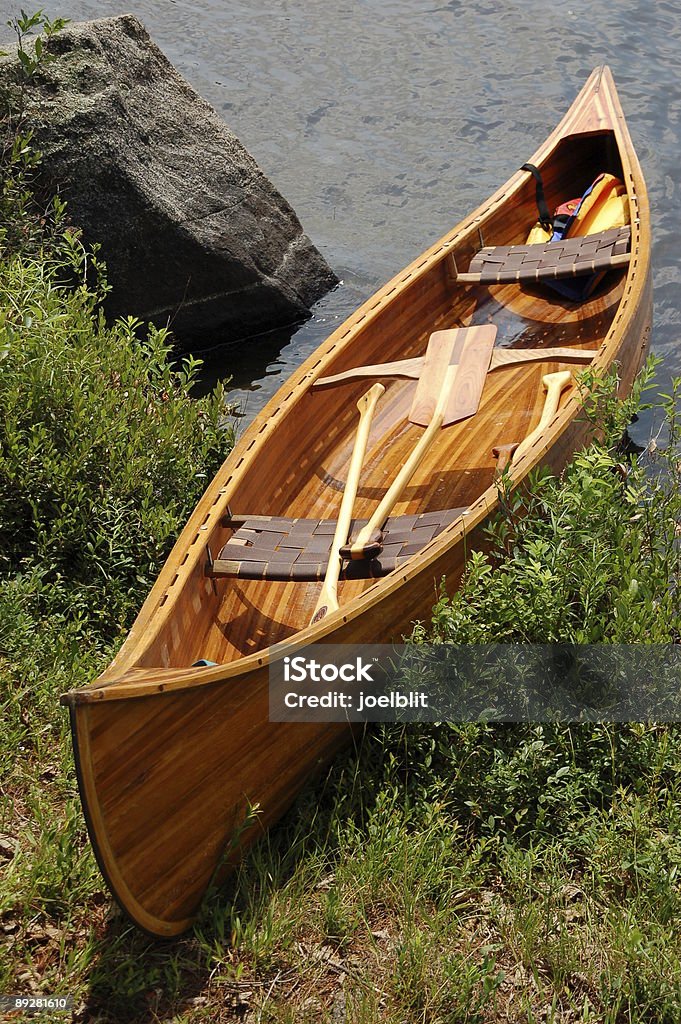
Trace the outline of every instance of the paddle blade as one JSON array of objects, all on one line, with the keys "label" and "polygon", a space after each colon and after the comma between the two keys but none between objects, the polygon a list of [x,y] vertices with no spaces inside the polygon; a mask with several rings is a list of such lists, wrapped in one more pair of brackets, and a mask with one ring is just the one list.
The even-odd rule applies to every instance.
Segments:
[{"label": "paddle blade", "polygon": [[497,332],[496,325],[480,326],[437,332],[430,337],[423,368],[409,416],[409,421],[426,427],[432,419],[449,365],[458,365],[447,399],[442,426],[446,426],[472,415],[477,411],[492,353]]},{"label": "paddle blade", "polygon": [[445,378],[448,367],[457,363],[466,337],[467,329],[452,329],[435,332],[430,336],[419,379],[409,415],[409,421],[426,427],[432,419]]},{"label": "paddle blade", "polygon": [[444,427],[474,415],[477,411],[489,367],[498,327],[491,325],[485,326],[469,328],[467,334],[453,385],[450,390],[442,425]]}]

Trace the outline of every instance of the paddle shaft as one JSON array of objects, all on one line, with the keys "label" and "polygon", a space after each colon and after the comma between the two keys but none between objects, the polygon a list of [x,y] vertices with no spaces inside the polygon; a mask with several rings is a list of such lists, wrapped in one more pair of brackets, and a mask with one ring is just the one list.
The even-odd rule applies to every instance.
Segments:
[{"label": "paddle shaft", "polygon": [[338,550],[347,540],[352,519],[352,514],[359,483],[359,479],[367,445],[371,423],[376,405],[385,390],[382,384],[376,383],[360,399],[357,404],[360,417],[337,522],[331,547],[325,576],[321,592],[311,619],[311,623],[318,621],[339,607],[337,593],[338,584],[342,562]]},{"label": "paddle shaft", "polygon": [[430,448],[442,425],[449,395],[458,367],[454,365],[447,369],[445,377],[431,421],[369,520],[349,547],[350,556],[355,560],[368,556],[365,550],[375,539],[375,535],[381,528]]}]

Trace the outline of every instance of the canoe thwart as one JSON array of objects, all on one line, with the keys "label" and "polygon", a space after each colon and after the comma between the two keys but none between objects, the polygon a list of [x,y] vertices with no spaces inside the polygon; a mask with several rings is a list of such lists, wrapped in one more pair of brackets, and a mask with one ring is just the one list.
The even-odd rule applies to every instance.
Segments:
[{"label": "canoe thwart", "polygon": [[481,249],[471,261],[468,273],[458,274],[457,281],[465,283],[495,284],[549,280],[586,275],[624,266],[630,262],[631,227],[627,226],[610,229],[599,234],[579,236],[545,243],[489,247]]},{"label": "canoe thwart", "polygon": [[[212,562],[206,566],[206,574],[214,578],[228,577],[246,579],[310,582],[324,579],[336,526],[335,520],[255,516],[234,516],[240,526]],[[343,563],[340,579],[364,579],[384,576],[406,562],[466,511],[464,507],[389,518],[380,534],[381,542],[377,556]],[[367,520],[352,520],[349,535],[357,535]]]},{"label": "canoe thwart", "polygon": [[[516,366],[533,361],[561,361],[589,363],[595,355],[595,350],[550,346],[542,348],[497,348],[493,349],[488,371]],[[369,364],[351,369],[335,375],[320,378],[313,383],[313,388],[321,389],[347,383],[352,383],[360,379],[376,377],[392,377],[419,380],[424,367],[425,355],[379,364]]]}]

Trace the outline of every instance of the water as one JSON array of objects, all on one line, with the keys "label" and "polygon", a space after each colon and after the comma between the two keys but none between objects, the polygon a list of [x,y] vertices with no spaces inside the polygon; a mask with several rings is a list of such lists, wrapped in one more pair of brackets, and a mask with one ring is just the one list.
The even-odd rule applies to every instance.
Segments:
[{"label": "water", "polygon": [[[649,189],[654,228],[655,320],[652,348],[664,361],[659,375],[662,386],[681,373],[681,263],[678,256],[681,243],[681,8],[671,3],[642,0],[596,6],[583,0],[537,4],[511,0],[503,6],[484,0],[363,0],[331,4],[293,0],[256,5],[252,0],[163,0],[139,0],[134,10],[176,67],[219,112],[297,211],[307,232],[342,279],[342,285],[318,304],[312,319],[291,336],[275,334],[244,350],[223,354],[209,371],[232,376],[250,419],[283,380],[362,300],[487,196],[527,158],[563,114],[595,64],[611,65]],[[45,9],[77,20],[122,13],[129,7],[119,0],[64,0]]]}]

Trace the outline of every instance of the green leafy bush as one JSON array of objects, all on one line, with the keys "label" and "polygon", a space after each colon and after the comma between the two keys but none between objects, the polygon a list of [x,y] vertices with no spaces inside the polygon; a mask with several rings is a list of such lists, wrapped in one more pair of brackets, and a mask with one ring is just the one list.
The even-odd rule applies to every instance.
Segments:
[{"label": "green leafy bush", "polygon": [[471,555],[462,589],[451,599],[444,593],[435,610],[433,627],[436,640],[458,643],[526,642],[531,643],[593,643],[678,642],[681,637],[681,611],[677,592],[681,573],[681,431],[677,416],[681,380],[674,382],[673,394],[660,397],[667,441],[663,448],[652,441],[642,455],[626,459],[621,449],[622,432],[641,401],[641,391],[650,384],[655,364],[651,362],[638,380],[631,398],[621,404],[613,399],[613,382],[585,379],[593,393],[584,412],[600,424],[602,439],[575,456],[559,479],[548,474],[535,475],[526,493],[504,496],[503,511],[489,530],[490,551]]},{"label": "green leafy bush", "polygon": [[188,513],[231,446],[231,434],[220,431],[221,396],[193,402],[188,396],[197,368],[190,360],[179,372],[171,368],[166,333],[151,329],[144,341],[137,341],[138,322],[130,320],[107,327],[95,308],[99,295],[84,284],[75,289],[59,283],[59,260],[48,273],[42,263],[15,257],[0,266],[0,300],[9,311],[0,318],[0,344],[3,354],[0,393],[0,573],[9,574],[40,568],[45,599],[57,589],[87,617],[98,621],[105,635],[125,625],[158,571]]},{"label": "green leafy bush", "polygon": [[[678,416],[680,380],[656,404],[664,446],[652,439],[644,452],[626,457],[622,450],[622,432],[642,403],[642,392],[652,384],[655,363],[650,361],[626,402],[615,400],[614,380],[583,379],[593,392],[584,410],[599,426],[600,438],[575,457],[559,478],[546,473],[535,474],[523,494],[502,493],[502,511],[488,529],[488,550],[470,555],[462,587],[451,597],[443,588],[431,622],[414,627],[414,643],[492,644],[680,643],[681,605],[677,596],[681,572],[681,432]],[[677,773],[670,752],[679,748],[679,734],[673,727],[628,725],[502,724],[470,723],[428,727],[400,735],[404,770],[417,786],[443,787],[469,825],[485,834],[525,837],[569,836],[576,849],[589,840],[577,826],[593,808],[609,808],[624,789],[649,790],[651,786],[675,786]],[[394,742],[395,727],[387,727],[386,741]]]}]

